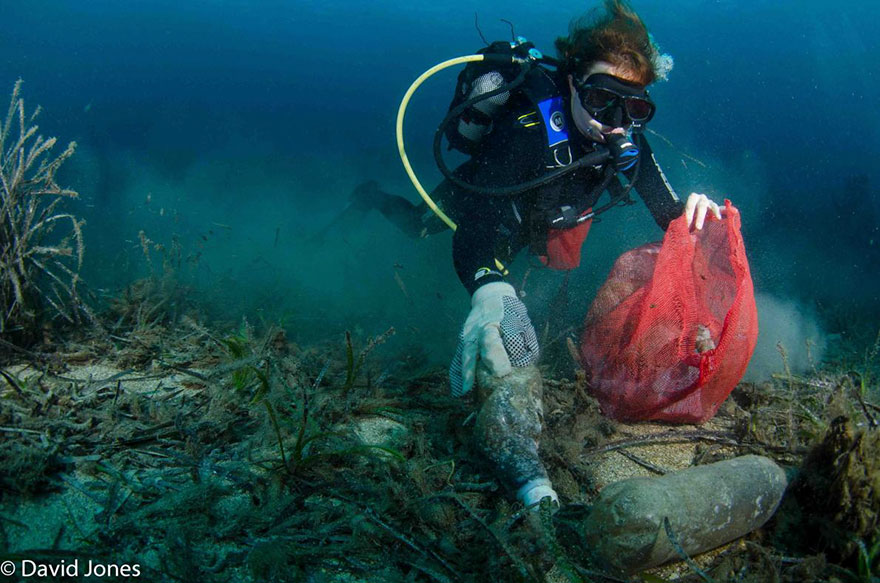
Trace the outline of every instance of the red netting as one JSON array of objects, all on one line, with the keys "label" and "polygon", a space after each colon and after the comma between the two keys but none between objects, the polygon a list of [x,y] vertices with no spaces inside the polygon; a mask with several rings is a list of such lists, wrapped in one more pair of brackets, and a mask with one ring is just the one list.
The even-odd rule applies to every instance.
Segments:
[{"label": "red netting", "polygon": [[701,231],[690,232],[683,216],[670,224],[662,243],[652,243],[629,251],[619,258],[590,308],[581,344],[581,354],[590,375],[593,392],[607,415],[619,420],[659,420],[687,423],[702,423],[711,418],[744,374],[757,340],[758,326],[753,287],[740,229],[740,214],[727,200],[724,220],[708,219]]}]

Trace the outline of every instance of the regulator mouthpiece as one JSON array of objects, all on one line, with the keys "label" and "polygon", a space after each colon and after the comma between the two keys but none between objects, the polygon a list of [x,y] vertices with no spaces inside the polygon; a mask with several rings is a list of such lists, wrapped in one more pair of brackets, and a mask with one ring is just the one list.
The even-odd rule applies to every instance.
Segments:
[{"label": "regulator mouthpiece", "polygon": [[619,134],[605,134],[605,140],[613,161],[618,171],[625,171],[631,169],[637,162],[639,158],[639,149],[627,136]]}]

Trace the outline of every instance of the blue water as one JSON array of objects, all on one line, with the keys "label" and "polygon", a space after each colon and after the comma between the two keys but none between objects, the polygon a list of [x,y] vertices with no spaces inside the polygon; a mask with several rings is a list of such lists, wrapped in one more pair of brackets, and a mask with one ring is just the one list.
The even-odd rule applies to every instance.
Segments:
[{"label": "blue water", "polygon": [[[474,27],[473,4],[461,2],[364,3],[354,2],[137,1],[77,1],[0,2],[0,92],[22,77],[26,102],[43,106],[40,131],[80,145],[62,177],[82,195],[70,208],[87,219],[86,282],[109,296],[148,271],[137,233],[168,246],[176,235],[190,261],[186,277],[216,312],[232,320],[256,313],[268,319],[284,317],[295,335],[305,339],[358,327],[373,335],[395,324],[400,344],[420,342],[446,359],[469,302],[452,269],[449,235],[412,243],[376,216],[334,232],[321,246],[309,240],[344,207],[351,189],[363,179],[377,179],[387,189],[416,199],[398,160],[393,124],[402,94],[421,72],[443,59],[470,53],[483,45]],[[671,3],[654,0],[633,3],[662,47],[676,59],[670,80],[652,89],[659,111],[650,126],[669,141],[651,138],[662,164],[679,192],[704,191],[717,200],[729,196],[743,211],[746,240],[758,289],[820,313],[826,332],[837,332],[828,306],[877,319],[880,291],[880,175],[876,161],[880,156],[878,3],[866,0],[847,3],[688,0]],[[577,319],[619,252],[661,236],[641,206],[611,213],[588,239],[572,318]],[[541,1],[479,10],[480,25],[489,40],[510,38],[506,20],[551,55],[553,40],[588,3]],[[439,179],[430,155],[430,141],[451,97],[455,72],[437,74],[414,98],[407,117],[407,146],[417,171],[429,188]],[[531,276],[537,312],[559,283],[558,273]]]}]

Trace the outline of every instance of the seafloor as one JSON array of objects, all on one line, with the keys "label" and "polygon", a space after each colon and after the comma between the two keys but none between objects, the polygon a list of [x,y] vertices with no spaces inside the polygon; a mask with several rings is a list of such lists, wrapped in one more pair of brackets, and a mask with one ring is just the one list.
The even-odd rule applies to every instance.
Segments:
[{"label": "seafloor", "polygon": [[[194,316],[163,317],[160,299],[130,296],[109,311],[107,331],[73,332],[25,349],[4,345],[7,360],[0,370],[0,560],[78,565],[80,577],[30,577],[23,580],[134,580],[126,576],[83,577],[86,563],[137,567],[140,581],[452,582],[457,581],[877,581],[880,564],[880,438],[874,365],[878,342],[859,348],[843,341],[807,375],[794,375],[780,358],[780,373],[763,385],[741,383],[713,420],[702,426],[618,424],[602,416],[576,363],[563,352],[545,372],[545,429],[540,451],[565,505],[555,516],[532,521],[498,484],[470,444],[474,403],[449,398],[445,370],[407,361],[397,362],[392,376],[378,346],[384,338],[344,337],[334,344],[298,346],[278,327],[208,328]],[[775,518],[762,528],[721,549],[633,577],[601,572],[593,563],[580,524],[602,486],[633,475],[654,475],[748,453],[767,455],[789,470],[793,480]]]}]

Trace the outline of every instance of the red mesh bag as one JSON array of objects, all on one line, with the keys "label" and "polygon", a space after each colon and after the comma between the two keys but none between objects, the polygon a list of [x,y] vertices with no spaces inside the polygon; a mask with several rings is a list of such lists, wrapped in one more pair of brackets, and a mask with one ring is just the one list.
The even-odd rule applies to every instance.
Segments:
[{"label": "red mesh bag", "polygon": [[648,244],[629,251],[619,258],[590,308],[581,342],[581,355],[590,375],[592,389],[605,414],[621,421],[654,420],[685,423],[702,423],[711,418],[742,377],[756,344],[758,327],[753,286],[740,230],[740,215],[729,201],[725,201],[726,210],[722,221],[708,217],[702,231],[689,232],[685,217],[680,217],[671,223],[662,242]]}]

